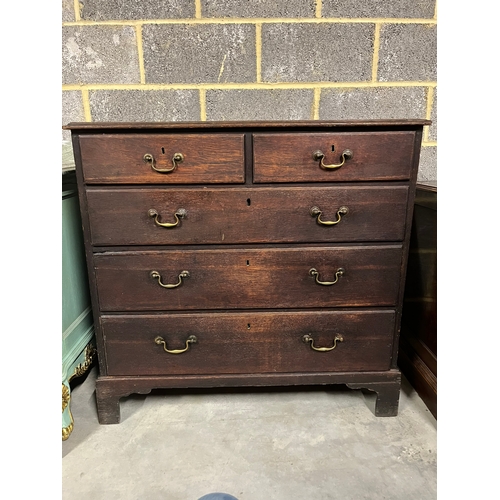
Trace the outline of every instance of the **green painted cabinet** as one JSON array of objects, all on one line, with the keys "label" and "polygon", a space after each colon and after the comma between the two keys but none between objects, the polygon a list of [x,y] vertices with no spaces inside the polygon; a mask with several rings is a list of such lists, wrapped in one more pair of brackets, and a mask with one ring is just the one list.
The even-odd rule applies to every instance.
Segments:
[{"label": "green painted cabinet", "polygon": [[73,419],[70,408],[71,391],[69,382],[73,378],[83,375],[91,365],[92,359],[95,354],[94,331],[85,261],[83,237],[75,174],[74,170],[64,171],[63,167],[62,182],[62,440],[68,439],[73,427]]}]

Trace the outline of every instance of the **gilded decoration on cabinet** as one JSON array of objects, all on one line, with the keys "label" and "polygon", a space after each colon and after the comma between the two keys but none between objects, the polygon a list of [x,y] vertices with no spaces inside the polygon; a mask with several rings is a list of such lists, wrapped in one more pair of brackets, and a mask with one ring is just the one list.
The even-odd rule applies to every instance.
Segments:
[{"label": "gilded decoration on cabinet", "polygon": [[[73,416],[69,407],[70,399],[70,390],[63,382],[62,387],[62,412],[64,412],[67,407],[68,414],[70,419],[70,424],[66,427],[62,428],[62,439],[63,441],[68,439],[73,429],[74,423]],[[76,366],[73,373],[69,379],[68,383],[74,378],[82,375],[86,373],[92,363],[96,350],[96,349],[90,342],[85,349],[85,358],[83,362]]]},{"label": "gilded decoration on cabinet", "polygon": [[73,422],[71,422],[69,426],[65,428],[62,428],[62,439],[63,441],[67,440],[73,429]]},{"label": "gilded decoration on cabinet", "polygon": [[70,424],[66,427],[62,428],[62,441],[67,440],[73,429],[73,418],[69,407],[70,397],[70,390],[63,382],[62,387],[62,412],[63,414],[66,408],[70,419]]},{"label": "gilded decoration on cabinet", "polygon": [[64,412],[65,408],[68,406],[70,398],[70,392],[68,388],[65,384],[62,384],[62,412]]},{"label": "gilded decoration on cabinet", "polygon": [[81,376],[87,371],[91,364],[96,351],[95,347],[91,343],[86,347],[85,354],[85,361],[81,364],[76,367],[73,374],[71,378]]}]

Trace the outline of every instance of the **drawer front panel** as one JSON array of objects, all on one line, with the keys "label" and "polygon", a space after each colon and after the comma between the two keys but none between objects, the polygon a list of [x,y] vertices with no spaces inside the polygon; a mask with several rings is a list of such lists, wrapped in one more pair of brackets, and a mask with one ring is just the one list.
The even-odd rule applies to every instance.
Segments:
[{"label": "drawer front panel", "polygon": [[[340,133],[259,134],[253,135],[254,163],[254,182],[259,183],[284,182],[331,182],[385,180],[405,180],[410,178],[415,136],[414,131],[398,131],[400,132]],[[352,159],[347,159],[340,168],[329,170],[320,167],[320,160],[315,160],[313,156],[316,151],[321,151],[324,155],[323,164],[328,165],[339,165],[342,161],[342,154],[346,149],[353,152]]]},{"label": "drawer front panel", "polygon": [[[401,244],[383,246],[301,247],[281,249],[240,249],[153,251],[149,252],[120,252],[96,255],[94,261],[100,304],[102,311],[140,311],[214,309],[298,308],[388,306],[396,305],[400,277],[402,250]],[[337,283],[329,286],[318,284],[315,280]],[[178,285],[165,289],[162,285]],[[346,271],[340,276],[341,267]],[[310,269],[317,269],[314,276]],[[183,271],[188,271],[189,276],[183,275]]]},{"label": "drawer front panel", "polygon": [[[111,134],[107,135],[80,135],[80,145],[84,180],[88,183],[161,184],[244,183],[244,134],[205,134],[201,135],[191,134],[150,134],[144,135],[136,134],[130,135]],[[173,157],[180,152],[183,161],[176,161],[174,170],[169,173],[161,173],[152,169],[152,161],[156,169],[164,170],[174,168]],[[144,161],[144,155],[151,155],[153,159],[148,162]]]},{"label": "drawer front panel", "polygon": [[[215,313],[126,316],[103,316],[102,321],[103,334],[106,338],[106,361],[109,375],[168,375],[211,374],[373,371],[389,369],[395,316],[393,311],[324,312],[263,313],[259,312],[231,313]],[[304,335],[310,335],[316,348],[335,348],[329,351],[319,352],[312,349],[310,341],[304,342]],[[187,351],[177,354],[165,353],[165,348],[169,350],[183,350],[188,346]],[[186,340],[193,335],[197,341],[186,345]],[[158,344],[154,341],[157,337],[161,337]]]},{"label": "drawer front panel", "polygon": [[[152,188],[144,189],[112,189],[90,188],[87,192],[88,209],[91,222],[93,245],[152,245],[258,243],[369,241],[397,241],[403,239],[408,192],[408,186],[387,187],[319,187],[314,189],[292,188],[275,189],[265,188],[171,189]],[[318,207],[322,213],[318,215],[311,215],[312,207]],[[348,208],[347,214],[338,213],[343,206]],[[157,224],[178,224],[172,227],[162,227]],[[185,216],[175,216],[183,211]]]}]

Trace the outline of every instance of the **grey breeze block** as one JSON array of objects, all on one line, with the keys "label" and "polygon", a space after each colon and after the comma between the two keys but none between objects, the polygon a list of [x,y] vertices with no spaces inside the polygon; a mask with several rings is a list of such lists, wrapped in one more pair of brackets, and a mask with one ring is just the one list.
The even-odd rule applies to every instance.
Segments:
[{"label": "grey breeze block", "polygon": [[94,121],[195,121],[200,119],[199,91],[194,90],[97,90],[89,92],[90,109],[93,122]]},{"label": "grey breeze block", "polygon": [[[62,125],[66,125],[70,122],[81,122],[85,121],[85,116],[84,112],[82,95],[81,91],[76,90],[74,91],[62,91]],[[67,130],[62,130],[62,141],[71,141],[71,132]]]},{"label": "grey breeze block", "polygon": [[360,18],[366,17],[373,18],[433,18],[435,9],[435,0],[322,0],[322,17],[337,17]]},{"label": "grey breeze block", "polygon": [[427,87],[379,87],[373,88],[325,89],[321,91],[319,114],[319,119],[386,119],[409,118],[425,118]]},{"label": "grey breeze block", "polygon": [[313,118],[313,106],[314,94],[313,90],[301,89],[276,89],[266,90],[211,90],[206,92],[206,112],[207,120],[304,120]]},{"label": "grey breeze block", "polygon": [[226,17],[255,18],[273,17],[280,18],[309,17],[315,17],[316,5],[316,0],[255,0],[251,1],[247,0],[201,0],[201,12],[203,17],[219,18]]},{"label": "grey breeze block", "polygon": [[266,82],[310,82],[333,81],[367,81],[371,79],[373,52],[374,24],[370,23],[364,24],[315,24],[305,23],[275,24],[271,23],[262,25],[262,79]]},{"label": "grey breeze block", "polygon": [[140,74],[135,29],[129,26],[111,26],[63,26],[62,55],[62,68],[63,84],[81,84],[104,83],[117,84],[140,83]]},{"label": "grey breeze block", "polygon": [[436,24],[386,24],[381,27],[380,34],[380,44],[378,68],[378,81],[436,81],[437,49]]},{"label": "grey breeze block", "polygon": [[239,83],[256,81],[255,26],[244,24],[165,25],[151,24],[143,26],[143,48],[146,83]]},{"label": "grey breeze block", "polygon": [[86,20],[100,21],[105,20],[143,20],[154,19],[187,18],[194,17],[195,13],[195,1],[177,0],[80,0],[80,13],[81,19]]}]

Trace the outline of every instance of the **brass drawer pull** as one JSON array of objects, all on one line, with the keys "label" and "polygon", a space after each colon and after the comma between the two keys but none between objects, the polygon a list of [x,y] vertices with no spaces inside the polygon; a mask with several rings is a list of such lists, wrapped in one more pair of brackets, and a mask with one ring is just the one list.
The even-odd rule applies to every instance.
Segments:
[{"label": "brass drawer pull", "polygon": [[154,279],[158,279],[158,283],[161,287],[169,289],[179,287],[182,283],[182,279],[190,276],[190,275],[189,271],[185,271],[185,270],[180,273],[178,277],[179,281],[177,283],[173,284],[163,284],[161,281],[161,275],[156,271],[151,271],[150,273],[150,277]]},{"label": "brass drawer pull", "polygon": [[348,212],[348,207],[344,206],[340,207],[336,214],[338,219],[335,221],[324,221],[320,218],[323,213],[318,206],[314,206],[310,208],[310,213],[312,217],[316,217],[318,224],[327,226],[336,225],[341,221],[342,215],[346,215]]},{"label": "brass drawer pull", "polygon": [[353,152],[349,149],[347,149],[342,152],[341,158],[342,160],[340,164],[330,164],[328,165],[324,163],[325,154],[320,150],[315,151],[313,154],[313,159],[316,161],[320,160],[320,167],[327,170],[331,170],[336,169],[342,167],[347,160],[353,158]]},{"label": "brass drawer pull", "polygon": [[343,338],[340,334],[335,335],[332,347],[315,347],[313,338],[308,334],[307,334],[302,337],[303,342],[306,343],[310,342],[310,345],[313,350],[320,352],[327,352],[332,350],[336,348],[337,342],[343,342]]},{"label": "brass drawer pull", "polygon": [[155,343],[159,345],[163,344],[164,351],[170,354],[180,354],[186,352],[189,348],[189,344],[192,343],[197,343],[197,337],[193,335],[192,335],[187,338],[187,339],[185,343],[185,348],[183,349],[170,350],[168,349],[165,341],[162,337],[158,336],[154,339]]},{"label": "brass drawer pull", "polygon": [[156,225],[162,227],[168,228],[172,228],[178,226],[180,222],[180,218],[184,218],[188,212],[182,208],[177,210],[174,215],[176,222],[174,223],[161,223],[159,220],[159,215],[156,209],[152,208],[148,212],[149,217],[154,217]]},{"label": "brass drawer pull", "polygon": [[154,156],[148,153],[143,156],[143,161],[150,164],[152,169],[160,173],[169,173],[173,172],[176,168],[178,163],[181,163],[185,157],[180,153],[175,153],[172,159],[173,166],[171,168],[163,169],[159,169],[155,167],[156,162]]},{"label": "brass drawer pull", "polygon": [[314,268],[309,269],[309,274],[315,278],[316,283],[322,285],[326,286],[330,286],[335,284],[338,282],[339,278],[345,274],[345,269],[341,268],[338,268],[335,274],[335,281],[330,282],[326,281],[320,281],[319,278],[319,272]]}]

